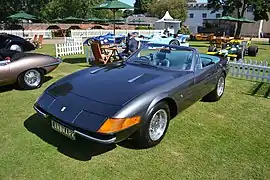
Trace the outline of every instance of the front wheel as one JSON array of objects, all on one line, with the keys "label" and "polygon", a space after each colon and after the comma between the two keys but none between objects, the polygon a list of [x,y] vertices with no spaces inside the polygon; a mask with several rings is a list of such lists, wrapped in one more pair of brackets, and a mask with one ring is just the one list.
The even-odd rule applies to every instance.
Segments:
[{"label": "front wheel", "polygon": [[208,101],[212,102],[217,101],[223,96],[225,88],[225,75],[223,72],[218,79],[215,89],[208,94],[203,98],[203,101],[207,101],[210,102]]},{"label": "front wheel", "polygon": [[18,78],[18,83],[20,87],[20,88],[25,89],[34,89],[38,88],[42,85],[43,81],[43,79],[44,73],[40,70],[35,69],[31,69],[22,73]]},{"label": "front wheel", "polygon": [[161,142],[167,131],[169,125],[170,117],[170,113],[168,105],[164,102],[159,102],[159,103],[155,105],[148,117],[146,121],[141,127],[134,135],[132,138],[134,145],[140,148],[149,148],[155,146]]},{"label": "front wheel", "polygon": [[179,46],[180,44],[178,40],[171,40],[169,44],[170,45],[175,45]]}]

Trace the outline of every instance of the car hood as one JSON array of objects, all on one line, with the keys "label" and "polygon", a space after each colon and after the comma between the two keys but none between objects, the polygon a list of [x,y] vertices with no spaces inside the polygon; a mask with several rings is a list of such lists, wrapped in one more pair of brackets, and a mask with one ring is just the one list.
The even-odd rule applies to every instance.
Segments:
[{"label": "car hood", "polygon": [[115,66],[111,65],[103,67],[97,67],[89,68],[79,71],[68,76],[60,80],[47,89],[47,92],[51,95],[55,97],[60,96],[64,93],[65,94],[72,93],[85,98],[98,102],[110,105],[124,106],[123,105],[137,96],[142,94],[173,79],[176,76],[180,76],[185,74],[185,72],[178,72],[168,71],[160,69],[149,67],[142,67],[138,65],[126,64],[125,65]]}]

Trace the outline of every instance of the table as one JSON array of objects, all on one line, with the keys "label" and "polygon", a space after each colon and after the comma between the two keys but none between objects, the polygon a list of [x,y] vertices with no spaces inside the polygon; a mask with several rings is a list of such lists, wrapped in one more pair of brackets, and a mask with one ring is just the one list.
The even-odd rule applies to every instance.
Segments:
[{"label": "table", "polygon": [[112,45],[110,46],[103,46],[100,48],[106,51],[107,50],[112,51],[113,56],[112,56],[115,62],[116,61],[121,60],[121,59],[118,48],[120,47],[116,45]]}]

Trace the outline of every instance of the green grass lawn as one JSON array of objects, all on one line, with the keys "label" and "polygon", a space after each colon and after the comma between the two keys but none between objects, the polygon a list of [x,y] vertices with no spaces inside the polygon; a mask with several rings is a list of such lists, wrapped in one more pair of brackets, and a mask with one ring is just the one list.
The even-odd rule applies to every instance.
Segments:
[{"label": "green grass lawn", "polygon": [[[270,84],[248,81],[227,77],[225,93],[221,100],[215,103],[198,102],[177,116],[171,123],[168,131],[161,144],[153,148],[144,150],[136,150],[128,148],[123,144],[116,145],[101,145],[86,140],[72,141],[53,131],[44,119],[36,115],[32,107],[35,101],[45,88],[61,77],[86,67],[84,56],[72,56],[64,61],[56,70],[47,76],[48,81],[39,89],[30,91],[20,91],[7,87],[0,87],[0,125],[1,129],[0,144],[0,180],[17,179],[21,180],[28,179],[42,180],[57,179],[87,179],[91,180],[100,179],[114,179],[118,180],[125,179],[147,179],[152,180],[177,179],[237,179],[270,179],[270,99],[266,98],[270,88]],[[267,52],[270,48],[265,45],[261,45],[258,60],[269,60]],[[43,49],[37,51],[54,55],[54,46],[46,44]],[[191,42],[202,52],[207,51],[207,45],[197,42]]]}]

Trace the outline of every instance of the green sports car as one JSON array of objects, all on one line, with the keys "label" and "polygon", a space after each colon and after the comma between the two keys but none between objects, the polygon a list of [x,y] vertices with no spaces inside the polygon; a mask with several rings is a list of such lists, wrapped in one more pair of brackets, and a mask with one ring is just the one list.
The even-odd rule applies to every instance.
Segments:
[{"label": "green sports car", "polygon": [[224,44],[223,44],[221,49],[218,50],[216,46],[211,46],[208,48],[208,52],[205,54],[220,56],[236,59],[242,59],[242,56],[248,55],[249,56],[256,56],[258,52],[258,46],[255,46],[251,45],[251,40],[247,41],[235,39],[234,39],[229,42],[230,43]]}]

